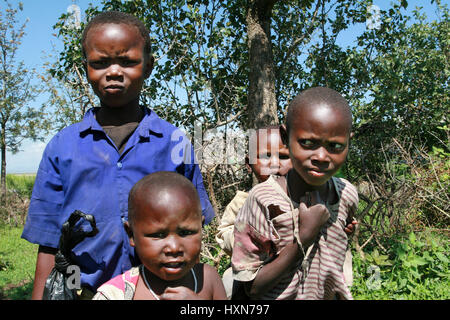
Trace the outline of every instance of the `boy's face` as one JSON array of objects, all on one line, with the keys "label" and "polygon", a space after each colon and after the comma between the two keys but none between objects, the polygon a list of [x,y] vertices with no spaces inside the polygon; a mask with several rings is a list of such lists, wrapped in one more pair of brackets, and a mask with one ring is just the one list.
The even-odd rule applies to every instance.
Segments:
[{"label": "boy's face", "polygon": [[279,129],[261,129],[256,131],[257,137],[256,159],[250,160],[250,166],[258,181],[259,182],[263,182],[267,180],[269,176],[274,174],[281,175],[286,175],[288,171],[292,168],[291,161],[289,157],[289,150],[283,143],[281,138]]},{"label": "boy's face", "polygon": [[147,57],[144,53],[144,40],[140,34],[136,27],[125,24],[102,24],[93,27],[88,33],[85,43],[87,78],[95,93],[99,98],[103,106],[112,107],[126,107],[131,105],[136,106],[139,104],[139,97],[143,83],[150,74],[153,66],[153,61],[151,57]]},{"label": "boy's face", "polygon": [[289,151],[293,167],[306,183],[314,187],[320,186],[326,183],[338,170],[344,163],[348,153],[350,134],[350,126],[343,112],[335,108],[331,108],[326,105],[314,105],[314,106],[301,108],[291,123],[291,127],[289,133]]},{"label": "boy's face", "polygon": [[201,248],[202,218],[200,205],[179,188],[174,190],[155,192],[158,194],[153,196],[147,194],[135,200],[135,216],[132,225],[132,235],[130,239],[130,244],[135,247],[141,261],[149,271],[161,279],[171,281],[183,278],[198,261]]}]

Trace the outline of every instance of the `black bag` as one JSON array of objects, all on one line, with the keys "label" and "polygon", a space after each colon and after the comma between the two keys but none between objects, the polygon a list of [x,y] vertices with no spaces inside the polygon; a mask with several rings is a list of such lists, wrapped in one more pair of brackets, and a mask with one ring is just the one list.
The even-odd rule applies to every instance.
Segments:
[{"label": "black bag", "polygon": [[[94,216],[86,214],[76,209],[71,215],[67,221],[63,224],[60,238],[58,251],[55,256],[55,265],[46,281],[43,294],[43,300],[75,300],[77,296],[76,292],[77,288],[72,288],[67,281],[69,276],[68,269],[70,266],[74,266],[72,255],[72,249],[87,237],[92,237],[98,233]],[[86,231],[76,227],[77,222],[82,218],[90,223],[91,231]]]}]

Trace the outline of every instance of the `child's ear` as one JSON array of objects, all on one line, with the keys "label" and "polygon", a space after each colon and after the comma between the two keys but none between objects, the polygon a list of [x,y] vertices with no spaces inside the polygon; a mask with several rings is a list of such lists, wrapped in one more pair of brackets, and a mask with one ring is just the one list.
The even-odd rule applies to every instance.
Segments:
[{"label": "child's ear", "polygon": [[133,232],[128,221],[125,221],[124,223],[124,227],[127,234],[129,238],[129,242],[132,247],[136,246],[135,245],[134,241]]},{"label": "child's ear", "polygon": [[144,68],[145,68],[144,73],[145,78],[148,78],[150,76],[153,69],[154,63],[154,56],[150,54],[146,60],[147,60],[145,65]]},{"label": "child's ear", "polygon": [[252,168],[250,164],[250,161],[248,156],[246,156],[245,159],[245,165],[248,172],[250,175],[253,171]]},{"label": "child's ear", "polygon": [[279,127],[280,135],[282,142],[284,145],[289,146],[289,142],[288,133],[285,124],[281,124]]},{"label": "child's ear", "polygon": [[350,134],[350,138],[351,140],[354,136],[354,132],[351,132]]},{"label": "child's ear", "polygon": [[85,74],[85,76],[89,83],[88,67],[87,60],[87,58],[85,57],[83,57],[82,62],[83,67]]}]

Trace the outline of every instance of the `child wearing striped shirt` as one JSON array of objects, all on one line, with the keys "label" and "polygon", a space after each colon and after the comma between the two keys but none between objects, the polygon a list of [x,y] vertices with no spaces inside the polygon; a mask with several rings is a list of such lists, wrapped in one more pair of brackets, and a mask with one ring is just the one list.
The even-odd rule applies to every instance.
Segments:
[{"label": "child wearing striped shirt", "polygon": [[247,199],[237,216],[234,231],[234,242],[232,258],[233,276],[235,280],[245,282],[246,294],[255,299],[352,299],[351,293],[345,282],[343,269],[348,243],[348,237],[345,229],[352,220],[358,204],[358,195],[355,187],[345,179],[333,177],[346,160],[351,136],[352,118],[349,105],[340,94],[330,88],[316,87],[304,91],[291,102],[288,109],[286,126],[282,126],[281,132],[288,147],[293,169],[285,176],[272,176],[263,183],[257,185],[251,190]]}]

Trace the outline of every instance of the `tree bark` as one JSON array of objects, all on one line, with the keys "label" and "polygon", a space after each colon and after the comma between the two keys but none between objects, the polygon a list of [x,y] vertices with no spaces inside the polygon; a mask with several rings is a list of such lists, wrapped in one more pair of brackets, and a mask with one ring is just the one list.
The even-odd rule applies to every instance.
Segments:
[{"label": "tree bark", "polygon": [[0,149],[1,155],[1,174],[0,187],[1,191],[0,198],[0,203],[4,203],[6,199],[6,142],[5,138],[6,130],[4,126],[2,124],[1,133]]},{"label": "tree bark", "polygon": [[272,9],[277,0],[249,0],[246,17],[249,54],[249,76],[248,105],[249,127],[254,128],[271,124],[278,124],[277,107],[277,103],[275,89],[275,78],[274,63],[271,42],[271,20]]}]

